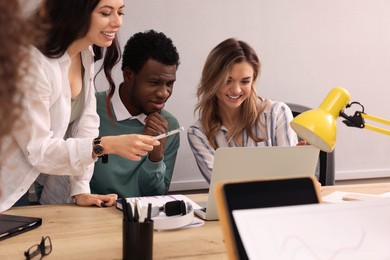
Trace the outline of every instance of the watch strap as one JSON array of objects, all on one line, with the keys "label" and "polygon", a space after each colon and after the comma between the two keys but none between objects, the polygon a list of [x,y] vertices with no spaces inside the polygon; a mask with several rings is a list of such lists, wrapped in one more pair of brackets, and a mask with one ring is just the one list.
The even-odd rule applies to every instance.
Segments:
[{"label": "watch strap", "polygon": [[100,136],[98,137],[93,139],[93,143],[94,147],[96,146],[100,146],[103,150],[103,154],[99,155],[96,154],[98,158],[102,158],[102,163],[108,163],[108,155],[106,154],[104,154],[104,149],[101,143],[101,138]]}]

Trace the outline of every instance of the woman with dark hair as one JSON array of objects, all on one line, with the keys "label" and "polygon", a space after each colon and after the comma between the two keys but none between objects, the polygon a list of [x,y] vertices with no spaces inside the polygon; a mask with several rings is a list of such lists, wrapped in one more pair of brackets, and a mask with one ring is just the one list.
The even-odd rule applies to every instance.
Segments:
[{"label": "woman with dark hair", "polygon": [[294,131],[290,128],[289,123],[293,117],[291,111],[287,105],[283,103],[259,97],[256,92],[256,82],[259,76],[261,64],[259,59],[253,48],[245,42],[231,38],[222,42],[211,51],[206,60],[197,92],[198,102],[194,111],[199,111],[199,119],[188,130],[187,136],[198,166],[206,181],[210,182],[214,159],[215,150],[220,147],[231,147],[240,146],[244,147],[263,146],[292,146],[298,143],[297,136]]},{"label": "woman with dark hair", "polygon": [[38,40],[30,52],[32,64],[27,78],[31,86],[30,94],[25,96],[23,113],[19,122],[23,127],[12,131],[12,141],[18,148],[11,151],[3,161],[0,203],[0,212],[9,208],[25,193],[40,174],[45,173],[38,179],[43,188],[40,203],[64,203],[73,201],[79,205],[115,206],[116,194],[100,195],[90,193],[89,182],[93,172],[94,163],[99,157],[107,161],[107,154],[117,154],[130,160],[138,160],[160,143],[150,136],[140,135],[127,135],[98,137],[99,118],[96,111],[96,101],[94,83],[94,61],[103,58],[103,70],[112,88],[114,84],[111,75],[111,70],[121,57],[116,39],[116,35],[121,25],[124,8],[124,0],[43,0],[33,17],[32,23],[46,38],[42,41]]}]

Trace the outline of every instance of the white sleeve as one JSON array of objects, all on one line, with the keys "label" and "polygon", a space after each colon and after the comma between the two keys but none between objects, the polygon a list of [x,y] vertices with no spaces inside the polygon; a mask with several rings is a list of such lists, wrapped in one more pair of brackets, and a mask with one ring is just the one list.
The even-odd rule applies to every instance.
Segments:
[{"label": "white sleeve", "polygon": [[[18,145],[24,152],[29,163],[40,172],[56,175],[79,175],[86,171],[94,161],[91,156],[92,138],[86,136],[78,139],[70,138],[65,141],[63,137],[69,120],[67,117],[70,113],[70,108],[66,107],[66,99],[63,98],[65,88],[60,83],[64,84],[61,73],[50,67],[50,63],[46,61],[42,54],[35,50],[27,79],[31,84],[24,97],[24,107],[22,114],[25,124],[15,128],[13,135],[17,140]],[[64,113],[69,110],[68,114]]]}]

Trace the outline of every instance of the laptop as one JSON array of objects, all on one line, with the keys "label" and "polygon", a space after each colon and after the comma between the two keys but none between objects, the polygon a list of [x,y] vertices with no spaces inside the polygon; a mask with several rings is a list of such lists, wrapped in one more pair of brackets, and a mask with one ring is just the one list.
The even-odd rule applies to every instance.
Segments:
[{"label": "laptop", "polygon": [[36,228],[40,226],[42,222],[41,218],[21,216],[2,214],[0,214],[0,241],[11,237]]},{"label": "laptop", "polygon": [[319,150],[313,146],[309,145],[301,146],[283,146],[261,147],[225,147],[216,149],[213,168],[206,207],[194,210],[195,214],[202,219],[207,220],[218,220],[218,217],[215,198],[215,187],[219,182],[269,179],[295,177],[314,177],[319,157]]}]

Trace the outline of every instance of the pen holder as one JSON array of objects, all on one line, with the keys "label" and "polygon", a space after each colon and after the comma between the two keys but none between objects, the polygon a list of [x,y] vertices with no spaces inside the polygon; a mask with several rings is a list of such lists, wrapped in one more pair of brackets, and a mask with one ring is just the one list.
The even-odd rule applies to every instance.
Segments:
[{"label": "pen holder", "polygon": [[123,260],[131,260],[139,259],[152,260],[153,256],[153,221],[145,222],[132,222],[123,220]]}]

